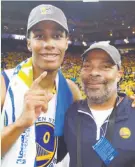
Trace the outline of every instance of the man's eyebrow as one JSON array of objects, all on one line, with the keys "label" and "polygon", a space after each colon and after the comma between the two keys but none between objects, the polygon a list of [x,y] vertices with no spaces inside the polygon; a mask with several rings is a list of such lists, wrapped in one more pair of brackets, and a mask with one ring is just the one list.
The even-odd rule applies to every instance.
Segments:
[{"label": "man's eyebrow", "polygon": [[63,29],[59,28],[58,28],[54,30],[54,33],[63,33],[65,31]]},{"label": "man's eyebrow", "polygon": [[113,62],[111,61],[101,61],[104,63],[108,63],[113,64]]},{"label": "man's eyebrow", "polygon": [[56,28],[57,31],[62,31],[63,33],[64,29],[59,25],[57,25]]},{"label": "man's eyebrow", "polygon": [[113,61],[114,60],[109,60],[111,59],[107,60],[103,60],[102,62],[104,63],[115,64]]},{"label": "man's eyebrow", "polygon": [[[36,28],[32,30],[34,33],[37,32],[44,32],[44,30],[42,29]],[[63,33],[65,31],[63,29],[59,28],[58,28],[54,30],[54,33],[57,32]]]},{"label": "man's eyebrow", "polygon": [[35,32],[43,32],[43,30],[38,28],[36,28],[31,31]]}]

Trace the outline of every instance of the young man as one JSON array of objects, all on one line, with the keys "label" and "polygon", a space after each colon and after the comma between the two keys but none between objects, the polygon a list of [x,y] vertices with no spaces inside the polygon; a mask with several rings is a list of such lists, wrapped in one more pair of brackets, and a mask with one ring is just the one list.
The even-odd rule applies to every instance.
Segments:
[{"label": "young man", "polygon": [[103,42],[99,42],[92,45],[84,52],[83,57],[83,64],[81,72],[81,77],[84,89],[87,96],[86,100],[79,101],[73,103],[66,113],[65,122],[64,136],[68,151],[70,156],[70,167],[103,167],[107,166],[114,167],[135,167],[135,127],[134,123],[135,113],[135,109],[131,107],[132,101],[127,96],[123,97],[123,96],[117,94],[117,84],[121,77],[121,60],[120,55],[117,49],[113,46],[108,43]]},{"label": "young man", "polygon": [[[4,117],[4,122],[1,139],[2,147],[2,167],[17,167],[22,166],[26,167],[43,166],[53,166],[64,158],[66,151],[62,149],[64,141],[62,137],[64,122],[64,115],[67,109],[72,102],[81,98],[80,92],[77,86],[71,81],[65,79],[59,69],[63,61],[64,55],[68,47],[68,32],[67,20],[63,12],[57,7],[50,5],[39,5],[32,10],[28,18],[27,31],[27,46],[32,55],[32,57],[18,65],[15,69],[6,70],[2,74],[2,94],[1,98],[2,102],[2,117]],[[62,163],[60,166],[65,167]]]}]

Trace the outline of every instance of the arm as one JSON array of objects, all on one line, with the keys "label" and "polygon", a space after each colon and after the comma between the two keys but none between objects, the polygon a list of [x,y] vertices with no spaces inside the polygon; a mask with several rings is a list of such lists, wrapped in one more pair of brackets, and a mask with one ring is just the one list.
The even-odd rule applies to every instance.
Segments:
[{"label": "arm", "polygon": [[5,83],[4,78],[5,77],[1,76],[1,108],[2,108],[5,100],[6,92],[6,87]]},{"label": "arm", "polygon": [[[26,128],[22,128],[19,126],[19,122],[18,121],[13,124],[3,128],[2,132],[1,133],[1,153],[3,157],[4,155],[9,149],[17,139],[20,135],[25,129]],[[2,109],[5,100],[6,92],[6,87],[5,83],[4,78],[5,77],[1,76],[1,107]]]},{"label": "arm", "polygon": [[[48,93],[44,91],[46,90],[39,90],[39,84],[42,79],[47,75],[43,73],[41,76],[34,81],[30,89],[30,90],[27,91],[24,98],[23,111],[21,115],[17,121],[16,119],[16,122],[6,127],[4,127],[1,133],[1,153],[3,157],[11,147],[22,133],[29,127],[33,125],[36,119],[38,118],[42,111],[45,112],[47,111],[48,107],[48,103],[49,101],[52,97],[53,96]],[[5,83],[3,79],[1,87],[3,89],[1,90],[6,90]],[[5,99],[5,92],[3,91],[2,100],[2,106]]]},{"label": "arm", "polygon": [[16,122],[6,127],[4,127],[1,133],[1,156],[4,156],[6,153],[11,147],[19,137],[25,130],[25,126],[24,128],[22,127],[21,126],[19,122],[20,121],[16,121]]},{"label": "arm", "polygon": [[129,97],[133,100],[132,107],[135,107],[135,94]]},{"label": "arm", "polygon": [[67,82],[70,88],[73,95],[74,102],[75,101],[83,99],[82,98],[81,92],[80,91],[77,85],[72,81],[68,79],[67,78]]},{"label": "arm", "polygon": [[[135,94],[130,96],[127,95],[129,98],[133,100],[132,104],[131,105],[134,109],[135,107]],[[125,96],[125,93],[122,93],[118,92],[118,96],[119,95],[123,97]]]}]

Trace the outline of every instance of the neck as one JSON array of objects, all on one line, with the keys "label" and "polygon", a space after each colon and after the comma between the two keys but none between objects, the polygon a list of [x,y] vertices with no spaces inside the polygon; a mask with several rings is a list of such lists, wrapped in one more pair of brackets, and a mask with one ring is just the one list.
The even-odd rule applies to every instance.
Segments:
[{"label": "neck", "polygon": [[101,111],[102,110],[106,110],[114,107],[117,97],[117,92],[113,94],[108,100],[101,104],[93,104],[95,103],[92,104],[89,100],[87,97],[87,101],[89,108],[93,108],[92,109]]},{"label": "neck", "polygon": [[[41,90],[42,89],[52,90],[54,88],[55,80],[58,70],[54,71],[50,71],[48,72],[47,70],[47,75],[40,83]],[[35,69],[33,69],[33,80],[37,79],[44,71],[39,71]]]}]

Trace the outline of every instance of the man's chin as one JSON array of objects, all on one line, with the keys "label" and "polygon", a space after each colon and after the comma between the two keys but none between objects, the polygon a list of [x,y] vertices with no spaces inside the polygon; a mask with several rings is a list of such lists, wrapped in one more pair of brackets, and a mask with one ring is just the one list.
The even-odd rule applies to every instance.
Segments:
[{"label": "man's chin", "polygon": [[58,69],[47,69],[43,70],[49,72],[47,73],[52,73],[58,71]]},{"label": "man's chin", "polygon": [[100,104],[104,103],[103,99],[95,98],[90,98],[88,97],[90,103],[93,104]]},{"label": "man's chin", "polygon": [[99,91],[97,91],[99,92],[96,91],[87,93],[86,94],[88,98],[90,103],[98,104],[102,104],[103,103],[108,99],[108,95],[106,94],[103,95],[103,92]]},{"label": "man's chin", "polygon": [[45,68],[41,68],[45,71],[50,72],[59,71],[57,70],[61,67],[57,66],[50,66],[49,68],[49,66]]}]

